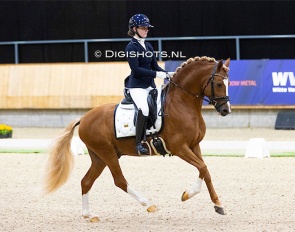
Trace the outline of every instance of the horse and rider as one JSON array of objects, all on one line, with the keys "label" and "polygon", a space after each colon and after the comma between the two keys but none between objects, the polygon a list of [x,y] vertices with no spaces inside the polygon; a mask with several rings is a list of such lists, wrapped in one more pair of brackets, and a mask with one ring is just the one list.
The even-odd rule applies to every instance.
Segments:
[{"label": "horse and rider", "polygon": [[[138,111],[136,122],[136,139],[132,137],[121,139],[116,138],[114,117],[118,103],[104,104],[90,110],[80,118],[73,120],[54,142],[48,158],[45,180],[45,192],[49,193],[55,191],[67,181],[71,173],[74,160],[71,150],[71,140],[74,134],[75,127],[79,125],[79,136],[86,146],[91,160],[91,166],[81,181],[82,195],[82,216],[92,221],[99,221],[98,217],[90,212],[89,199],[89,193],[95,181],[103,172],[104,168],[108,167],[113,177],[115,185],[128,194],[142,205],[147,207],[148,212],[157,212],[157,207],[151,203],[148,199],[132,188],[130,184],[124,177],[119,161],[120,157],[125,155],[136,156],[147,153],[147,149],[141,145],[149,111],[147,97],[150,91],[156,87],[154,81],[156,77],[163,79],[171,77],[168,72],[159,67],[154,56],[150,57],[127,57],[132,72],[125,81],[125,88],[127,88]],[[231,112],[228,94],[229,80],[228,76],[230,59],[218,61],[213,58],[196,56],[184,62],[176,69],[174,74],[162,90],[167,94],[162,106],[164,114],[163,128],[159,133],[171,153],[195,167],[197,177],[191,187],[183,193],[180,200],[185,201],[191,198],[201,191],[202,182],[206,184],[212,202],[217,213],[225,215],[225,209],[218,196],[213,185],[209,171],[203,159],[200,144],[206,133],[206,125],[202,115],[202,104],[204,99],[213,105],[216,111],[222,116],[226,116]],[[145,39],[151,25],[146,15],[138,14],[131,17],[129,24],[129,35],[133,37],[126,48],[126,52],[138,52],[153,51],[152,47]]]}]

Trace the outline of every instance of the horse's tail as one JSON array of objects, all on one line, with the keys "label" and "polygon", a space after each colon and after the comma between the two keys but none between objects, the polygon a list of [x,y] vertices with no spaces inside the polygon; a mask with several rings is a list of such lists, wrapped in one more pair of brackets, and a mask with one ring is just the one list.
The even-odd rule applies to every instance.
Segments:
[{"label": "horse's tail", "polygon": [[64,132],[57,137],[53,143],[49,155],[46,168],[45,173],[44,193],[50,193],[56,190],[64,184],[70,176],[74,162],[73,155],[71,151],[71,140],[73,136],[75,127],[80,124],[81,117],[71,122],[64,131]]}]

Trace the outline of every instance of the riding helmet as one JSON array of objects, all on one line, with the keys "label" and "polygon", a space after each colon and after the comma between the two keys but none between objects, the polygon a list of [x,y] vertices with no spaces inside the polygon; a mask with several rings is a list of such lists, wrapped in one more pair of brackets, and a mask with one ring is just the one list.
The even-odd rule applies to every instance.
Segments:
[{"label": "riding helmet", "polygon": [[146,15],[142,14],[136,14],[132,16],[129,21],[129,29],[132,29],[134,27],[144,26],[153,27],[150,23],[150,21],[148,17]]}]

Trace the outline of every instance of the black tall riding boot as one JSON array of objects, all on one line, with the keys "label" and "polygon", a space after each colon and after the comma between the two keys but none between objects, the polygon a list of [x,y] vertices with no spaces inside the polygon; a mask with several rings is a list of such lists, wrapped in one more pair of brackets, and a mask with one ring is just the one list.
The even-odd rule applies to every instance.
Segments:
[{"label": "black tall riding boot", "polygon": [[143,146],[142,141],[145,136],[146,130],[147,117],[143,115],[141,110],[139,110],[138,113],[136,123],[136,152],[140,155],[148,155],[149,153],[149,151]]}]

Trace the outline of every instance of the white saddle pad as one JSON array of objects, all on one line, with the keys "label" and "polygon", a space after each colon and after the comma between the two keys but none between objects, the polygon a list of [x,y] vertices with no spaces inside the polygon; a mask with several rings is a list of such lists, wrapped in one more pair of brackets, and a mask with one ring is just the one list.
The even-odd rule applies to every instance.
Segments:
[{"label": "white saddle pad", "polygon": [[[133,104],[128,104],[128,105],[120,103],[117,107],[115,113],[115,128],[116,138],[120,138],[127,137],[135,136],[134,115],[135,112]],[[162,86],[158,86],[157,88],[158,92],[157,101],[157,108],[158,116],[155,125],[156,126],[155,130],[153,127],[147,129],[146,134],[148,135],[153,134],[160,131],[162,124],[162,116],[159,116],[159,113],[161,109],[161,98]]]}]

